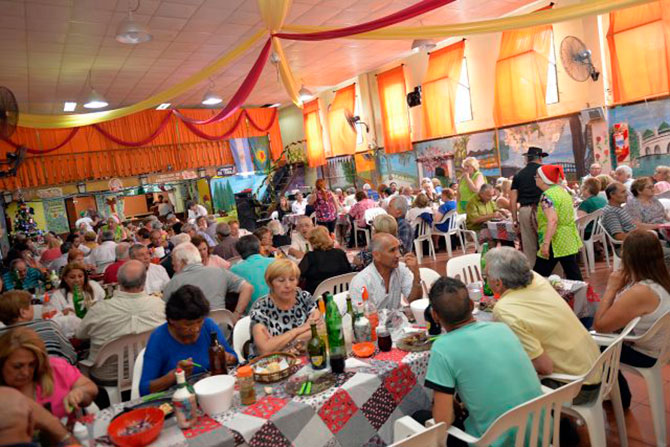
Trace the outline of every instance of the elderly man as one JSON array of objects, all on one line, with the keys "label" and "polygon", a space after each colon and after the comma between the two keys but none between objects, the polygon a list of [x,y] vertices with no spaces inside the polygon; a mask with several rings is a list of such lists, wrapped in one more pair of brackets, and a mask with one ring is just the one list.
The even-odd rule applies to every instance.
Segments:
[{"label": "elderly man", "polygon": [[[493,311],[494,320],[507,324],[518,337],[539,375],[548,375],[554,373],[573,375],[584,375],[590,370],[600,353],[596,343],[566,302],[546,279],[532,271],[527,259],[522,253],[510,247],[501,247],[489,251],[486,256],[486,272],[488,284],[493,292],[500,297]],[[598,394],[600,379],[592,380],[583,386],[576,403],[586,403]],[[555,388],[561,384],[548,383]]]},{"label": "elderly man", "polygon": [[299,217],[297,221],[295,231],[292,232],[291,239],[291,245],[288,251],[291,256],[300,259],[308,252],[312,250],[312,247],[308,240],[309,234],[314,227],[312,220],[310,217],[304,215]]},{"label": "elderly man", "polygon": [[[137,334],[152,330],[165,322],[165,305],[163,301],[146,293],[145,288],[147,273],[145,266],[142,262],[133,259],[122,265],[118,273],[119,288],[110,299],[102,301],[90,308],[76,332],[76,337],[83,340],[90,339],[91,343],[89,359],[94,360],[100,349],[108,342],[129,334]],[[91,374],[98,382],[117,381],[117,357],[112,357],[101,366],[91,370]],[[148,250],[143,245],[142,250]]]},{"label": "elderly man", "polygon": [[162,292],[167,284],[170,282],[170,278],[165,268],[160,265],[151,263],[151,256],[148,248],[141,244],[135,244],[129,248],[129,258],[141,262],[144,266],[146,270],[146,279],[143,284],[144,290],[147,294],[154,294]]},{"label": "elderly man", "polygon": [[353,187],[349,187],[346,191],[346,195],[344,199],[344,205],[345,207],[349,207],[353,206],[356,202],[355,193],[356,195],[356,189]]},{"label": "elderly man", "polygon": [[[434,391],[432,415],[436,423],[443,422],[450,426],[454,421],[454,394],[458,394],[469,413],[464,422],[464,429],[470,435],[480,437],[496,419],[511,408],[542,395],[540,382],[518,339],[508,327],[501,323],[477,322],[472,314],[473,304],[468,297],[466,286],[457,279],[442,277],[435,282],[430,291],[429,297],[432,308],[432,317],[446,329],[446,334],[439,336],[432,346],[424,385]],[[491,445],[509,446],[514,444],[514,433],[508,433]]]},{"label": "elderly man", "polygon": [[203,237],[207,243],[209,247],[213,247],[217,245],[213,238],[210,235],[208,231],[209,226],[209,222],[206,216],[201,216],[196,219],[196,230],[197,234]]},{"label": "elderly man", "polygon": [[268,286],[265,280],[265,273],[268,267],[275,259],[260,255],[260,240],[254,235],[247,235],[239,239],[236,244],[236,248],[243,260],[230,268],[231,272],[246,280],[253,286],[254,290],[246,310],[248,312],[255,301],[259,298],[268,294],[269,290]]},{"label": "elderly man", "polygon": [[188,234],[192,239],[197,233],[197,229],[195,225],[196,224],[187,223],[181,226],[181,233]]},{"label": "elderly man", "polygon": [[130,244],[125,242],[121,242],[117,244],[115,250],[116,258],[116,262],[107,266],[104,272],[103,281],[105,283],[114,283],[118,282],[117,276],[119,268],[129,259],[129,252]]},{"label": "elderly man", "polygon": [[396,195],[391,198],[388,207],[388,214],[389,214],[396,219],[398,226],[398,233],[397,231],[398,239],[401,241],[402,247],[405,253],[411,253],[413,248],[414,232],[410,223],[406,220],[405,216],[409,207],[407,201],[403,196]]},{"label": "elderly man", "polygon": [[630,193],[632,183],[634,182],[633,176],[633,172],[630,166],[623,165],[618,166],[613,175],[614,179],[623,184]]},{"label": "elderly man", "polygon": [[360,301],[363,286],[367,289],[369,297],[379,309],[385,308],[391,310],[401,308],[401,295],[406,297],[408,302],[421,298],[423,294],[418,264],[416,258],[412,253],[406,254],[404,258],[405,264],[400,264],[401,257],[400,241],[392,235],[384,233],[378,233],[373,236],[370,246],[373,258],[373,262],[354,277],[350,285],[350,294],[353,299]]},{"label": "elderly man", "polygon": [[116,258],[116,254],[115,250],[117,245],[114,239],[114,233],[111,231],[104,231],[101,236],[102,243],[93,250],[89,256],[89,263],[95,264],[97,273],[103,273],[106,267],[114,262]]},{"label": "elderly man", "polygon": [[295,195],[295,199],[291,206],[292,213],[299,215],[304,215],[306,210],[307,202],[304,198],[302,192],[298,191]]},{"label": "elderly man", "polygon": [[228,223],[222,222],[217,224],[216,229],[216,233],[219,243],[213,248],[213,253],[227,260],[231,258],[239,256],[239,254],[235,248],[235,245],[239,238],[231,235],[231,228]]},{"label": "elderly man", "polygon": [[38,287],[40,282],[43,280],[43,276],[41,272],[33,267],[29,267],[23,258],[14,258],[9,264],[9,270],[3,275],[2,280],[4,284],[4,290],[8,291],[16,289],[26,290]]},{"label": "elderly man", "polygon": [[602,223],[608,233],[616,240],[623,240],[629,232],[637,228],[645,230],[658,230],[659,224],[647,224],[643,223],[635,224],[627,210],[623,206],[627,201],[628,195],[628,191],[622,183],[617,182],[613,182],[606,188],[605,192],[609,203],[603,208]]},{"label": "elderly man", "polygon": [[151,231],[150,238],[151,242],[147,247],[153,252],[154,256],[162,260],[169,255],[174,246],[171,241],[165,241],[163,237],[163,231],[157,229]]},{"label": "elderly man", "polygon": [[466,225],[469,230],[477,231],[480,242],[491,241],[493,240],[489,231],[485,223],[493,219],[502,219],[506,217],[504,211],[498,209],[493,197],[494,189],[491,185],[485,183],[481,187],[477,195],[468,201],[466,208]]},{"label": "elderly man", "polygon": [[175,248],[172,254],[173,267],[176,273],[165,288],[163,298],[166,302],[177,289],[186,284],[194,285],[200,288],[209,302],[212,309],[219,309],[226,308],[226,296],[228,292],[235,292],[239,294],[233,313],[236,320],[243,315],[249,304],[253,293],[253,286],[238,276],[227,270],[215,267],[207,267],[202,265],[202,259],[197,248],[189,242],[181,244]]},{"label": "elderly man", "polygon": [[589,174],[588,174],[581,179],[582,183],[586,180],[590,178],[595,178],[602,174],[602,166],[598,163],[592,163],[589,169]]},{"label": "elderly man", "polygon": [[[172,250],[177,246],[181,244],[186,242],[190,242],[191,238],[188,234],[181,233],[174,236],[169,240],[172,245]],[[169,277],[172,278],[175,272],[173,268],[172,261],[171,253],[162,260],[160,264],[166,271]]]}]

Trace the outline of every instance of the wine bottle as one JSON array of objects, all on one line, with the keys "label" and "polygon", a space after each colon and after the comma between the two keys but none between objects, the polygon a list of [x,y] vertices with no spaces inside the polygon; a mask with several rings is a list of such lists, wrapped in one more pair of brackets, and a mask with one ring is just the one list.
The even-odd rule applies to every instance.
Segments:
[{"label": "wine bottle", "polygon": [[326,323],[330,352],[330,365],[334,373],[341,373],[344,371],[345,349],[344,338],[342,328],[342,320],[337,305],[333,299],[332,294],[326,292],[325,296],[326,302]]},{"label": "wine bottle", "polygon": [[485,296],[493,296],[493,293],[489,286],[487,281],[485,278],[485,271],[486,263],[485,256],[489,249],[488,242],[485,242],[482,246],[481,259],[480,264],[481,270],[481,274],[484,279],[483,292]]},{"label": "wine bottle", "polygon": [[75,313],[79,318],[84,318],[87,312],[87,309],[85,305],[84,298],[83,294],[78,284],[75,284],[73,290],[73,302]]},{"label": "wine bottle", "polygon": [[311,323],[311,337],[308,343],[307,348],[310,361],[312,368],[316,370],[320,370],[326,367],[327,358],[326,347],[324,342],[317,332],[317,327],[316,323]]},{"label": "wine bottle", "polygon": [[224,347],[220,344],[218,340],[217,333],[214,331],[210,333],[210,346],[208,350],[210,366],[210,370],[212,375],[218,375],[227,374],[226,357],[226,352]]}]

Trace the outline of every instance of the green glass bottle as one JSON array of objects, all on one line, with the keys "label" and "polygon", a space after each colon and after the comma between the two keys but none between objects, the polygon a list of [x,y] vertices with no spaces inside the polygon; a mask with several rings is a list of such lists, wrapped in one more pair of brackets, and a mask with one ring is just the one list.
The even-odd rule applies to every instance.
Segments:
[{"label": "green glass bottle", "polygon": [[76,316],[83,319],[87,312],[84,300],[84,296],[79,287],[79,285],[75,284],[73,290],[73,303]]},{"label": "green glass bottle", "polygon": [[337,304],[334,302],[332,294],[326,292],[325,296],[326,304],[326,323],[330,352],[330,363],[332,371],[337,374],[344,372],[345,352],[345,348],[344,337],[342,329],[342,321]]},{"label": "green glass bottle", "polygon": [[356,314],[354,311],[351,297],[347,294],[346,300],[347,312],[351,317],[352,325],[356,320]]},{"label": "green glass bottle", "polygon": [[317,327],[315,323],[311,323],[311,338],[308,343],[307,350],[312,368],[316,370],[320,370],[325,368],[327,363],[326,347],[324,342],[317,332]]},{"label": "green glass bottle", "polygon": [[[482,245],[481,260],[480,264],[482,277],[486,276],[485,275],[485,269],[486,265],[485,256],[489,249],[488,241]],[[490,288],[486,279],[484,279],[483,292],[485,296],[493,296],[493,292]]]}]

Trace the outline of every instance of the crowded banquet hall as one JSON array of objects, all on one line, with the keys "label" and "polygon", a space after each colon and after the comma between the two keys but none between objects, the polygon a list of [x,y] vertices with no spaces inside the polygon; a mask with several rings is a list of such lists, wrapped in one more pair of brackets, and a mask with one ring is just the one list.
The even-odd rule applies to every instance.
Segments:
[{"label": "crowded banquet hall", "polygon": [[670,0],[0,0],[0,433],[0,446],[323,447],[378,446],[473,446],[668,447],[670,435]]}]

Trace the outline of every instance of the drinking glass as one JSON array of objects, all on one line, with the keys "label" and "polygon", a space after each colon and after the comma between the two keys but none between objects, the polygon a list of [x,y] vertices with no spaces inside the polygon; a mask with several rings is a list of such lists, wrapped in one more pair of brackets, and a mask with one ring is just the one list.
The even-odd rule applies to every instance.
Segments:
[{"label": "drinking glass", "polygon": [[483,296],[483,285],[481,281],[477,281],[467,285],[468,296],[474,303],[478,304],[481,300]]}]

